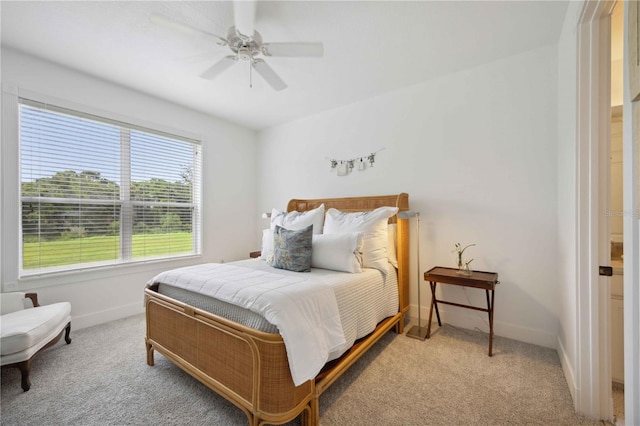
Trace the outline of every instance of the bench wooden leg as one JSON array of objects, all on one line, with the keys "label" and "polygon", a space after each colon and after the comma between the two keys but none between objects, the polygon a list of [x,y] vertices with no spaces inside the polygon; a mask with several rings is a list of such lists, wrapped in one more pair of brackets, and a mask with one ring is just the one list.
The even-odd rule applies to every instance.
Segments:
[{"label": "bench wooden leg", "polygon": [[70,344],[72,339],[70,337],[70,321],[62,331],[53,339],[44,346],[35,354],[28,360],[12,364],[6,366],[14,366],[18,368],[21,372],[21,387],[25,392],[29,390],[31,385],[30,380],[30,367],[31,359],[36,355],[45,349],[53,345],[59,341],[62,336],[64,330],[65,331],[65,340],[67,344]]},{"label": "bench wooden leg", "polygon": [[29,391],[31,384],[29,379],[30,369],[30,361],[32,360],[28,360],[16,364],[16,366],[20,369],[21,373],[21,386],[24,391]]},{"label": "bench wooden leg", "polygon": [[70,322],[69,322],[66,327],[65,330],[65,340],[67,344],[69,344],[71,343],[70,332],[71,329]]}]

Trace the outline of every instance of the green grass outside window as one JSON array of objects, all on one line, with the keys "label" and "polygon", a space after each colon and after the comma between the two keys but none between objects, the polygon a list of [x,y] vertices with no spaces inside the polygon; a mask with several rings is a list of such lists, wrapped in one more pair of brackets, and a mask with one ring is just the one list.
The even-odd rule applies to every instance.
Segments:
[{"label": "green grass outside window", "polygon": [[[75,264],[109,261],[118,259],[120,254],[120,236],[93,236],[67,240],[56,240],[37,243],[29,242],[24,243],[23,250],[23,270],[43,268]],[[133,258],[152,257],[179,254],[187,254],[193,251],[191,232],[182,233],[148,234],[134,234],[132,244]]]}]

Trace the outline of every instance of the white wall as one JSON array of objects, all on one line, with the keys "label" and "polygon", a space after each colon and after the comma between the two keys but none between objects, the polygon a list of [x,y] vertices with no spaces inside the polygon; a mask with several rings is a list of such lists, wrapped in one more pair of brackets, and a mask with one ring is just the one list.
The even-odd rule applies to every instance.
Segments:
[{"label": "white wall", "polygon": [[[555,348],[558,322],[557,285],[557,176],[557,48],[552,46],[538,49],[266,130],[259,133],[259,211],[285,207],[288,199],[294,197],[350,196],[409,192],[411,208],[421,212],[421,271],[436,265],[455,266],[452,251],[456,242],[478,244],[468,251],[474,269],[499,272],[500,283],[496,292],[495,330],[496,334]],[[383,147],[373,168],[342,177],[330,172],[329,158],[346,159],[366,155]],[[461,326],[489,330],[485,313],[443,306],[444,321]],[[442,286],[445,297],[462,303],[485,304],[485,294],[480,291]],[[417,315],[417,283],[412,282],[412,316]],[[424,291],[422,305],[424,315],[430,292]]]},{"label": "white wall", "polygon": [[[256,234],[256,135],[253,131],[135,91],[8,49],[2,48],[3,117],[2,158],[2,255],[0,266],[2,270],[2,291],[8,291],[15,283],[20,291],[35,289],[42,304],[66,300],[72,303],[73,328],[77,329],[137,313],[143,312],[143,289],[146,281],[157,273],[169,268],[204,261],[236,260],[247,257],[250,250],[256,249],[253,241]],[[180,261],[162,262],[109,268],[91,272],[77,272],[54,277],[17,280],[15,273],[18,252],[17,241],[18,217],[15,209],[19,185],[17,143],[13,123],[6,122],[15,107],[15,96],[10,93],[25,90],[95,111],[117,116],[124,120],[200,136],[203,144],[203,256]]]}]

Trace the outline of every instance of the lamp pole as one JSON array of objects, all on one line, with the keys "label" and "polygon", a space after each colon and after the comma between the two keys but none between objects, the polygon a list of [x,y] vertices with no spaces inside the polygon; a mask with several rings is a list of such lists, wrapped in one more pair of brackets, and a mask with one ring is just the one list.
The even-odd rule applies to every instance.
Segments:
[{"label": "lamp pole", "polygon": [[420,212],[413,212],[412,211],[399,213],[399,217],[404,218],[416,217],[416,251],[417,255],[416,260],[417,280],[418,292],[418,324],[412,327],[406,334],[409,337],[424,340],[426,339],[426,327],[424,329],[421,325],[421,299],[420,264],[419,266],[420,258],[420,243],[419,239],[420,233],[419,229],[420,223]]}]

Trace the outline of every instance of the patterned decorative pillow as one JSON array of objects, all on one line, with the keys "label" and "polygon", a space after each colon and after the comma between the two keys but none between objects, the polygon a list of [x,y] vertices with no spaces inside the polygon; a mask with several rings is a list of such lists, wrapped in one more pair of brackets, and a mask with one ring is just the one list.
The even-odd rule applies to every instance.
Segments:
[{"label": "patterned decorative pillow", "polygon": [[274,232],[273,258],[270,264],[276,268],[288,270],[296,272],[310,272],[311,266],[313,224],[301,230],[289,230],[276,224]]},{"label": "patterned decorative pillow", "polygon": [[283,211],[273,208],[271,214],[270,229],[263,232],[261,259],[265,260],[270,263],[270,259],[273,253],[273,232],[276,225],[284,227],[290,230],[300,230],[305,228],[310,225],[313,225],[313,234],[322,234],[325,209],[324,203],[314,209],[302,212],[295,211],[289,212]]}]

